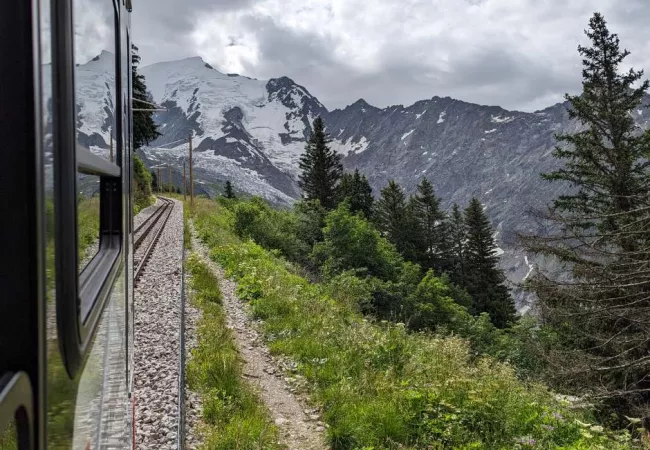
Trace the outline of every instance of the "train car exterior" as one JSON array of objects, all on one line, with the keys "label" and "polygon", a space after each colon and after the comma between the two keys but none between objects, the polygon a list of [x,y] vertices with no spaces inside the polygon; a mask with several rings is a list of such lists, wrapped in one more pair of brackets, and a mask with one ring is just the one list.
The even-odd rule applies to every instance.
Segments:
[{"label": "train car exterior", "polygon": [[0,145],[4,165],[0,179],[0,350],[0,449],[119,449],[132,447],[133,406],[130,399],[133,361],[133,274],[131,194],[132,150],[130,0],[6,0],[0,18]]}]

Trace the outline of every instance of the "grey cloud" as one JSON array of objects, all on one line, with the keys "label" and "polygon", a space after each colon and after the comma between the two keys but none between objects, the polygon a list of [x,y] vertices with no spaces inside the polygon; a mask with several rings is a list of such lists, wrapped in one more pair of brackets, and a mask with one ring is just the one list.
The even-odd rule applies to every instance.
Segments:
[{"label": "grey cloud", "polygon": [[193,46],[189,37],[195,26],[197,19],[215,12],[230,12],[249,8],[258,0],[186,0],[182,1],[174,0],[134,0],[134,6],[132,17],[133,41],[139,48],[143,64],[182,58],[195,55],[197,50]]},{"label": "grey cloud", "polygon": [[[528,6],[503,19],[498,14],[511,11],[508,2],[496,0],[447,0],[455,6],[446,13],[456,15],[429,25],[436,32],[419,39],[411,38],[408,28],[387,30],[372,67],[360,67],[344,60],[337,52],[342,47],[356,45],[347,41],[346,33],[353,20],[343,24],[343,30],[331,26],[336,8],[324,8],[322,26],[309,28],[283,19],[292,12],[289,6],[276,16],[252,7],[272,0],[227,1],[191,0],[183,2],[152,0],[141,0],[140,7],[155,10],[151,15],[137,16],[137,4],[134,14],[134,42],[140,46],[144,64],[200,54],[220,54],[230,45],[246,47],[252,37],[255,42],[256,57],[241,60],[243,74],[263,79],[287,75],[307,88],[329,108],[343,107],[361,98],[380,107],[396,104],[411,104],[420,99],[447,95],[466,101],[531,111],[562,101],[565,92],[577,92],[580,88],[580,58],[577,52],[578,43],[585,43],[583,32],[594,9],[603,12],[610,23],[610,29],[620,35],[622,45],[633,52],[628,62],[638,68],[650,69],[650,46],[646,25],[650,19],[650,3],[646,0],[570,0],[529,1]],[[227,25],[232,32],[228,39],[206,40],[199,49],[190,38],[192,31],[204,24],[215,10],[224,14],[212,16],[214,29]],[[487,16],[491,23],[471,22],[466,8],[488,8],[497,2],[503,10]],[[371,4],[379,11],[391,0],[377,0]],[[230,69],[214,64],[222,72]],[[399,13],[409,15],[407,7]]]}]

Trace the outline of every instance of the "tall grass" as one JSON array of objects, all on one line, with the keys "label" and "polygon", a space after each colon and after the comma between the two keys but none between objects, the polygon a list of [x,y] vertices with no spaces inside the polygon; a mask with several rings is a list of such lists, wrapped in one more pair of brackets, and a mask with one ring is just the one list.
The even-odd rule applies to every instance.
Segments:
[{"label": "tall grass", "polygon": [[205,424],[206,437],[205,446],[212,450],[272,450],[284,448],[278,444],[277,430],[270,420],[268,413],[252,387],[242,380],[242,364],[230,331],[227,327],[221,304],[222,299],[217,280],[210,270],[196,255],[192,255],[187,262],[187,268],[191,275],[192,303],[203,311],[198,330],[198,346],[192,350],[188,365],[187,375],[190,388],[201,393],[203,402],[203,417]]},{"label": "tall grass", "polygon": [[339,283],[334,290],[330,286],[307,282],[291,264],[252,242],[239,242],[230,231],[232,217],[228,210],[212,202],[198,201],[194,211],[198,235],[212,250],[211,255],[238,281],[240,297],[251,303],[255,315],[264,320],[264,331],[272,352],[285,355],[297,362],[296,376],[304,378],[311,397],[322,406],[330,444],[334,450],[419,448],[428,449],[623,449],[633,445],[627,433],[613,434],[591,423],[589,411],[576,411],[558,400],[543,385],[519,381],[512,367],[491,358],[474,356],[467,341],[456,337],[407,332],[402,324],[372,323],[356,312],[353,299],[356,286]]}]

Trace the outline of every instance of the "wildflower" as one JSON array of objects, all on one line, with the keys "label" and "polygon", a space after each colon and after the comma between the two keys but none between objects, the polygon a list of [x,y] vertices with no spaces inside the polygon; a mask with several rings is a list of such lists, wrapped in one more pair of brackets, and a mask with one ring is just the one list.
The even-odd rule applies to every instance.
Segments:
[{"label": "wildflower", "polygon": [[532,447],[535,445],[535,439],[528,437],[522,437],[516,439],[516,442],[522,445]]},{"label": "wildflower", "polygon": [[557,420],[561,422],[564,422],[565,420],[561,413],[555,412],[553,414],[552,412],[552,417]]},{"label": "wildflower", "polygon": [[551,425],[544,424],[542,425],[541,426],[541,427],[548,431],[552,431],[556,428]]}]

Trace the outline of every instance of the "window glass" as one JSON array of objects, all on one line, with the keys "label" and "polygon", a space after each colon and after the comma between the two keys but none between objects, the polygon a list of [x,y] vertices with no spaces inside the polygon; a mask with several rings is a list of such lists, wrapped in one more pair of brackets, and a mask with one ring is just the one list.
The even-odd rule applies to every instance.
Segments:
[{"label": "window glass", "polygon": [[77,173],[77,186],[78,190],[77,201],[77,218],[78,256],[80,271],[91,261],[93,256],[97,253],[99,244],[100,214],[100,198],[99,194],[100,184],[100,176]]},{"label": "window glass", "polygon": [[[89,152],[113,163],[117,160],[116,117],[116,48],[115,13],[112,1],[102,0],[74,0],[74,25],[75,35],[74,46],[75,80],[76,131],[77,152]],[[77,227],[79,250],[79,271],[83,270],[97,252],[99,240],[99,199],[100,177],[77,172],[77,194],[78,198]]]}]

